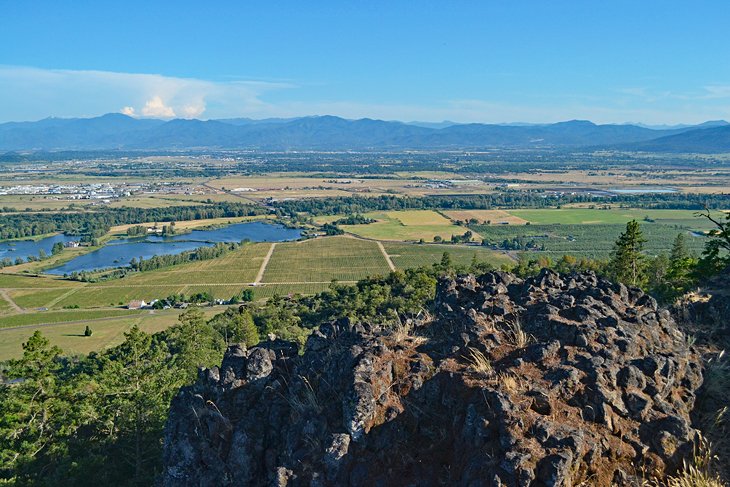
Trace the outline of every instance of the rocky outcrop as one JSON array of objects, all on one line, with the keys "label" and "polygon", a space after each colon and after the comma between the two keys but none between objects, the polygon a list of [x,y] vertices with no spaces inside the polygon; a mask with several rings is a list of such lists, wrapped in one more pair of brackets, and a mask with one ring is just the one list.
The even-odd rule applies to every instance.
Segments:
[{"label": "rocky outcrop", "polygon": [[637,485],[643,477],[660,476],[680,463],[696,433],[688,420],[701,379],[699,360],[667,311],[658,309],[655,300],[639,291],[600,279],[591,273],[562,276],[545,270],[536,277],[522,280],[504,272],[442,280],[438,285],[435,319],[409,322],[391,331],[345,320],[324,324],[310,336],[302,356],[291,343],[274,340],[248,350],[239,345],[229,348],[220,369],[202,370],[196,384],[182,389],[174,399],[165,434],[163,485],[172,486],[257,485],[298,486],[418,485],[511,486]]},{"label": "rocky outcrop", "polygon": [[672,307],[672,312],[682,328],[692,335],[700,344],[711,349],[730,349],[730,296],[730,267],[705,282],[699,291],[686,294]]}]

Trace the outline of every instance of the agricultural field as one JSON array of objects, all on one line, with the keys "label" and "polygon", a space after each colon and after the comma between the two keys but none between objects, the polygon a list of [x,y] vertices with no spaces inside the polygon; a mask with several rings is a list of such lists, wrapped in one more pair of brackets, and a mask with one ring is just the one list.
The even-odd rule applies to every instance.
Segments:
[{"label": "agricultural field", "polygon": [[192,202],[196,204],[206,203],[233,202],[239,203],[244,202],[241,197],[235,194],[223,193],[193,194],[153,194],[147,195],[153,199],[167,201],[169,205],[171,201],[176,207],[183,202]]},{"label": "agricultural field", "polygon": [[321,283],[287,284],[263,284],[255,288],[254,295],[255,299],[267,299],[272,297],[275,295],[284,296],[300,294],[305,295],[312,295],[326,290],[330,287],[330,283],[319,282]]},{"label": "agricultural field", "polygon": [[69,322],[84,322],[90,320],[95,320],[112,317],[129,316],[140,314],[140,311],[135,311],[119,309],[76,310],[67,310],[29,313],[21,313],[0,317],[0,328],[18,327]]},{"label": "agricultural field", "polygon": [[65,287],[61,288],[33,289],[14,289],[7,292],[10,297],[19,307],[26,309],[43,308],[53,308],[55,303],[61,301],[64,297],[77,291],[79,287]]},{"label": "agricultural field", "polygon": [[28,275],[11,273],[0,273],[0,289],[11,288],[36,289],[53,288],[65,287],[66,288],[80,286],[84,284],[52,277]]},{"label": "agricultural field", "polygon": [[[373,212],[364,214],[366,217],[377,220],[375,223],[355,225],[340,225],[344,231],[369,239],[388,241],[418,241],[422,239],[426,241],[433,241],[434,237],[439,236],[444,240],[450,240],[452,235],[461,235],[468,229],[456,225],[439,213],[429,210],[411,210],[407,211]],[[479,235],[474,235],[475,241],[479,241]]]},{"label": "agricultural field", "polygon": [[25,211],[29,209],[31,211],[56,210],[65,209],[72,205],[79,207],[84,207],[92,205],[93,200],[71,200],[70,198],[59,195],[50,196],[46,195],[0,195],[0,207],[4,207],[13,208],[19,211]]},{"label": "agricultural field", "polygon": [[[150,333],[161,331],[176,323],[181,310],[160,310],[153,313],[146,312],[115,318],[110,318],[82,323],[62,323],[51,326],[30,326],[22,328],[0,329],[0,361],[12,358],[16,358],[22,354],[22,345],[35,330],[40,329],[53,345],[59,346],[63,351],[69,354],[84,354],[117,345],[123,341],[125,333],[135,324],[143,331]],[[222,307],[201,308],[208,317],[223,311]],[[86,337],[83,333],[87,323],[93,331],[92,336]]]},{"label": "agricultural field", "polygon": [[0,316],[2,316],[14,312],[14,307],[6,300],[2,294],[0,294]]},{"label": "agricultural field", "polygon": [[[539,247],[544,246],[545,250],[538,253],[557,257],[567,254],[583,257],[605,259],[609,257],[617,238],[625,229],[625,224],[554,224],[547,225],[511,226],[477,225],[473,227],[489,242],[496,244],[515,238],[524,243],[532,242]],[[655,255],[663,252],[668,253],[677,234],[682,233],[686,234],[688,248],[698,255],[704,247],[705,238],[692,233],[686,228],[677,226],[657,224],[642,224],[641,229],[647,241],[645,248],[647,253]]]},{"label": "agricultural field", "polygon": [[329,237],[317,239],[277,244],[263,275],[262,283],[327,283],[334,279],[341,281],[353,281],[375,274],[386,275],[390,270],[386,260],[376,243],[347,237]]},{"label": "agricultural field", "polygon": [[707,220],[697,216],[697,212],[692,210],[662,210],[612,208],[608,209],[572,208],[563,208],[561,209],[527,209],[509,210],[509,214],[528,221],[533,224],[570,224],[575,225],[582,224],[586,225],[601,224],[624,224],[633,219],[646,223],[654,223],[670,225],[679,225],[699,229],[712,227]]},{"label": "agricultural field", "polygon": [[[291,198],[339,196],[396,194],[418,196],[431,194],[466,193],[482,193],[494,190],[494,184],[469,179],[447,172],[433,171],[420,174],[399,173],[387,178],[329,177],[289,173],[276,173],[264,176],[231,176],[207,181],[208,187],[229,191],[247,198],[259,199],[270,198]],[[436,185],[429,183],[429,179],[444,180],[448,178],[448,184]]]},{"label": "agricultural field", "polygon": [[528,172],[507,172],[492,176],[491,180],[514,184],[518,180],[520,189],[529,189],[560,188],[564,190],[579,190],[583,188],[606,190],[654,190],[658,189],[692,193],[730,193],[730,171],[726,167],[706,169],[695,167],[690,169],[674,168],[669,169],[657,163],[656,169],[646,168],[639,170],[627,168],[554,170],[545,169]]},{"label": "agricultural field", "polygon": [[527,221],[505,210],[456,210],[452,211],[443,211],[442,213],[453,221],[468,221],[474,219],[482,223],[490,222],[490,224],[506,224],[519,225],[527,223]]},{"label": "agricultural field", "polygon": [[477,261],[491,263],[496,269],[504,264],[515,263],[512,259],[505,254],[477,246],[468,247],[464,246],[431,244],[408,244],[387,242],[383,244],[386,251],[398,269],[404,269],[430,265],[440,262],[444,252],[448,252],[454,264],[468,266],[476,256]]},{"label": "agricultural field", "polygon": [[119,279],[89,284],[56,303],[57,307],[77,305],[82,308],[124,305],[135,299],[142,299],[147,301],[181,293],[189,294],[208,290],[216,298],[227,299],[241,291],[241,289],[253,283],[270,246],[268,243],[255,243],[246,245],[217,259],[194,262],[157,270],[138,273]]},{"label": "agricultural field", "polygon": [[150,195],[135,195],[135,196],[117,199],[110,202],[107,206],[113,208],[125,207],[144,208],[155,208],[171,206],[192,206],[201,204],[193,201],[169,200],[151,197]]}]

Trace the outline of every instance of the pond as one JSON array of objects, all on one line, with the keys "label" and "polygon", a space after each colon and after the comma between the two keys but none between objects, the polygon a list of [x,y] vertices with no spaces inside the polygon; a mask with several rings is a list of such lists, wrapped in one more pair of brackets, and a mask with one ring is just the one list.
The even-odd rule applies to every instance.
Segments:
[{"label": "pond", "polygon": [[219,242],[239,242],[246,239],[256,242],[275,242],[295,240],[301,237],[301,231],[297,229],[290,229],[281,225],[258,222],[249,222],[230,225],[210,230],[194,230],[190,233],[165,237],[153,235],[139,238],[120,238],[109,241],[104,247],[84,255],[75,258],[57,267],[45,271],[46,273],[58,275],[70,274],[74,272],[89,271],[117,267],[127,266],[132,259],[148,259],[156,255],[173,255],[205,246],[212,246]]},{"label": "pond", "polygon": [[0,260],[7,258],[14,262],[19,258],[25,261],[29,256],[39,256],[41,249],[48,255],[50,255],[54,244],[58,242],[65,243],[71,241],[78,240],[80,237],[68,236],[61,234],[37,240],[13,240],[0,242]]}]

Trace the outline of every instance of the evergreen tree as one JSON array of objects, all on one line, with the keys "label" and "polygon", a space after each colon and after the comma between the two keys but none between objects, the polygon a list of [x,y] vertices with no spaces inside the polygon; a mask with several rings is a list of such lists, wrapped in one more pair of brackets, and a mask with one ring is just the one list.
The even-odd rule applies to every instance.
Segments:
[{"label": "evergreen tree", "polygon": [[198,366],[205,366],[211,367],[221,361],[225,345],[222,338],[206,320],[202,311],[198,307],[189,309],[179,317],[179,324],[175,325],[168,330],[168,342],[172,353],[176,355],[177,366],[188,374],[190,380],[194,379]]},{"label": "evergreen tree", "polygon": [[675,239],[670,256],[667,274],[668,291],[665,296],[669,299],[675,298],[687,291],[694,283],[693,271],[697,264],[697,259],[692,256],[687,248],[685,235],[680,232]]},{"label": "evergreen tree", "polygon": [[35,484],[37,478],[45,468],[50,468],[54,462],[54,455],[64,447],[57,438],[63,429],[73,429],[74,423],[70,418],[71,406],[67,400],[65,387],[57,375],[62,365],[59,359],[62,350],[49,344],[51,343],[37,330],[23,346],[23,356],[19,359],[7,361],[6,378],[12,382],[0,385],[0,483]]},{"label": "evergreen tree", "polygon": [[703,253],[696,270],[698,277],[706,277],[720,272],[730,265],[730,213],[726,214],[724,223],[721,219],[713,217],[708,209],[702,215],[717,227],[709,232],[710,238],[706,244]]},{"label": "evergreen tree", "polygon": [[640,228],[639,224],[636,220],[632,220],[627,223],[625,232],[621,234],[616,242],[610,264],[610,270],[618,281],[640,287],[645,283],[646,276],[645,273],[646,268],[645,257],[643,253],[644,244],[646,241]]},{"label": "evergreen tree", "polygon": [[690,254],[687,245],[686,238],[684,233],[679,233],[675,239],[673,243],[672,249],[670,255],[670,261],[673,263],[682,261],[690,257]]},{"label": "evergreen tree", "polygon": [[108,427],[109,442],[102,451],[105,456],[117,459],[113,464],[115,469],[111,474],[117,481],[117,485],[148,485],[158,469],[161,459],[161,446],[160,441],[169,403],[173,395],[184,382],[184,374],[179,374],[169,362],[169,352],[165,343],[157,341],[134,325],[125,335],[125,341],[99,360],[100,372],[97,376],[96,402],[99,416],[95,424]]}]

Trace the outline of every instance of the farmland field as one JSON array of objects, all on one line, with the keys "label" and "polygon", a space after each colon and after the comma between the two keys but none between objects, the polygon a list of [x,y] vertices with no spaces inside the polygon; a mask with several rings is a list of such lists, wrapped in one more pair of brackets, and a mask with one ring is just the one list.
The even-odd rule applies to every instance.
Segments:
[{"label": "farmland field", "polygon": [[14,309],[8,301],[1,295],[0,296],[0,316],[10,313],[14,310]]},{"label": "farmland field", "polygon": [[139,311],[132,311],[120,309],[100,309],[98,310],[73,310],[55,311],[31,313],[22,313],[0,317],[0,328],[59,323],[91,320],[111,317],[128,316],[139,314]]},{"label": "farmland field", "polygon": [[475,219],[482,223],[489,221],[493,224],[499,224],[503,223],[514,224],[525,224],[526,220],[508,212],[503,210],[456,210],[454,211],[444,211],[443,213],[454,221],[467,221],[473,219]]},{"label": "farmland field", "polygon": [[474,257],[481,262],[487,262],[497,267],[514,261],[505,255],[479,246],[467,247],[463,246],[428,244],[421,245],[385,242],[384,247],[398,269],[414,268],[421,266],[428,266],[441,261],[444,252],[448,252],[453,262],[458,265],[469,265]]},{"label": "farmland field", "polygon": [[342,281],[355,281],[367,276],[376,274],[385,275],[390,271],[385,258],[376,243],[347,237],[330,237],[298,242],[277,244],[263,277],[262,283],[297,283],[328,282],[334,279]]},{"label": "farmland field", "polygon": [[284,296],[291,294],[298,294],[309,295],[318,293],[327,290],[331,283],[306,283],[304,284],[263,284],[254,288],[254,299],[265,299],[270,298],[275,295]]},{"label": "farmland field", "polygon": [[77,282],[69,281],[58,278],[43,277],[39,277],[20,274],[0,273],[0,288],[22,288],[33,289],[46,288],[69,287],[75,287],[83,285]]},{"label": "farmland field", "polygon": [[16,289],[12,290],[8,293],[15,303],[22,308],[30,308],[49,307],[55,301],[70,293],[73,293],[79,288],[75,287],[69,288],[39,289]]},{"label": "farmland field", "polygon": [[[556,224],[548,225],[510,226],[478,225],[473,227],[488,241],[495,244],[515,238],[525,243],[532,241],[539,247],[545,246],[543,253],[558,255],[569,254],[577,256],[604,259],[608,258],[618,237],[625,229],[625,224],[601,224],[583,225]],[[648,254],[656,254],[669,251],[677,234],[684,233],[688,236],[687,243],[690,250],[699,253],[704,246],[705,238],[694,236],[684,227],[656,224],[642,224],[641,229],[647,241],[645,247]]]},{"label": "farmland field", "polygon": [[[176,310],[157,311],[153,314],[147,312],[98,321],[92,321],[85,323],[63,323],[52,326],[38,327],[29,327],[17,329],[0,329],[0,360],[19,357],[22,353],[22,345],[36,329],[40,329],[44,335],[55,345],[70,354],[87,353],[116,345],[123,341],[125,333],[136,323],[143,332],[152,333],[163,330],[177,322],[180,311]],[[202,308],[203,312],[209,316],[222,311],[221,306],[212,308]],[[93,334],[89,337],[82,335],[87,324],[91,327]]]},{"label": "farmland field", "polygon": [[681,225],[696,228],[706,228],[710,227],[705,219],[696,216],[697,211],[689,210],[663,210],[641,209],[611,209],[566,208],[562,209],[530,209],[508,210],[510,214],[528,221],[534,224],[623,224],[633,219],[640,221],[652,220],[657,223],[661,223],[669,225]]},{"label": "farmland field", "polygon": [[[462,235],[467,229],[456,225],[446,218],[434,211],[426,210],[376,212],[364,214],[366,217],[377,220],[375,223],[355,225],[342,225],[341,228],[345,231],[366,238],[379,240],[402,241],[417,241],[421,239],[432,242],[435,236],[439,236],[445,240],[449,240],[452,235]],[[478,240],[478,234],[474,237]]]}]

